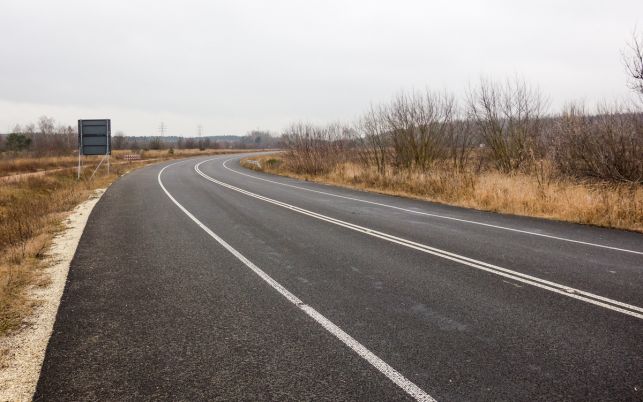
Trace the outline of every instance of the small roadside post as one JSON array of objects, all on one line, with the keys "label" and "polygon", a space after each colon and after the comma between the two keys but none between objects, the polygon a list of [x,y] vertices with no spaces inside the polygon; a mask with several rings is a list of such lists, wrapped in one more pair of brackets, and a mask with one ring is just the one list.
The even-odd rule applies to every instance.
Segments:
[{"label": "small roadside post", "polygon": [[78,144],[79,148],[78,155],[78,180],[80,179],[82,167],[81,158],[86,155],[103,155],[103,157],[92,174],[90,180],[106,159],[108,175],[110,170],[111,140],[111,119],[82,119],[78,121]]}]

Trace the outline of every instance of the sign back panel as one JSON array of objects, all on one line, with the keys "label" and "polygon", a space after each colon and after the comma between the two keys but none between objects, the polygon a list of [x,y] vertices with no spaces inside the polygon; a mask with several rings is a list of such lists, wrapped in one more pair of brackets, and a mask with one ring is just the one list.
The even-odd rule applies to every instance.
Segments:
[{"label": "sign back panel", "polygon": [[78,137],[80,153],[82,155],[102,155],[111,154],[111,123],[110,119],[93,119],[89,120],[78,120]]}]

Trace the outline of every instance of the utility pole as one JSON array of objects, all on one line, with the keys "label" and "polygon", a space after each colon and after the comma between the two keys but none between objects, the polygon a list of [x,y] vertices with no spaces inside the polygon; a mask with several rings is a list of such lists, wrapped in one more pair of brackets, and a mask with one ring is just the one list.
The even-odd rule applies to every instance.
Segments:
[{"label": "utility pole", "polygon": [[157,137],[153,138],[152,139],[150,143],[150,148],[153,149],[159,149],[159,150],[163,148],[164,142],[163,138],[167,130],[167,127],[164,122],[161,122],[158,128],[159,134]]}]

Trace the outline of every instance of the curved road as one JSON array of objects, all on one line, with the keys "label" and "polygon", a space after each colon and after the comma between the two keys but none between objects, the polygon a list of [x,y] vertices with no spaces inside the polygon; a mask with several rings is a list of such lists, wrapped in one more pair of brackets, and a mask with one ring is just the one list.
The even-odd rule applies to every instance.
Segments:
[{"label": "curved road", "polygon": [[440,400],[643,400],[643,235],[543,220],[494,214],[332,187],[252,172],[240,167],[238,155],[161,164],[136,171],[113,183],[93,211],[74,258],[36,392],[35,400]]}]

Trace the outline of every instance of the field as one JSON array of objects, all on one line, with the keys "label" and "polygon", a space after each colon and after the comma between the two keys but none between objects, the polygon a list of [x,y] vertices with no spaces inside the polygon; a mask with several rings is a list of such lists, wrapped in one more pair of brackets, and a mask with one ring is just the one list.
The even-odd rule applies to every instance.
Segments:
[{"label": "field", "polygon": [[[78,162],[78,157],[73,155],[63,156],[55,156],[33,157],[29,156],[21,157],[16,157],[7,153],[4,155],[0,154],[0,177],[58,169],[76,169]],[[177,149],[173,150],[154,150],[140,151],[136,152],[127,150],[119,150],[113,151],[110,162],[114,165],[127,165],[132,164],[123,157],[128,154],[138,154],[141,159],[131,163],[138,163],[155,160],[204,155],[216,155],[241,152],[239,150],[229,149],[206,150],[190,149]],[[83,160],[84,166],[91,167],[95,167],[99,162],[102,157],[94,156],[86,156]]]}]

